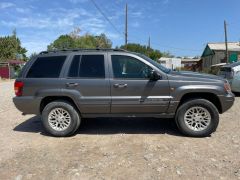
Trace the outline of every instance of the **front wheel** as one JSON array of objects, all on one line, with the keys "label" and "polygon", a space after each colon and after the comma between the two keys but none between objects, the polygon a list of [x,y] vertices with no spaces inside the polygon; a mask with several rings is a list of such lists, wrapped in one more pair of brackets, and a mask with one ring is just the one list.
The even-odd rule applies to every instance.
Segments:
[{"label": "front wheel", "polygon": [[175,117],[176,123],[180,131],[184,134],[189,136],[198,137],[203,137],[208,136],[215,131],[218,125],[219,121],[219,114],[217,109],[210,101],[203,99],[192,99],[182,104],[178,109]]}]

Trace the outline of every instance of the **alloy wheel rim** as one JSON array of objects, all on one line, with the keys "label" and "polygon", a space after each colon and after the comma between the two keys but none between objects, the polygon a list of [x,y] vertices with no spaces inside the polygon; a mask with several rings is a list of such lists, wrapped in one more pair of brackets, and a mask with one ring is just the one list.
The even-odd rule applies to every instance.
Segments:
[{"label": "alloy wheel rim", "polygon": [[202,131],[206,129],[207,129],[210,124],[211,120],[211,116],[209,112],[206,108],[198,106],[194,106],[196,107],[192,107],[187,110],[184,116],[184,121],[188,128],[194,131]]},{"label": "alloy wheel rim", "polygon": [[54,108],[54,110],[53,108],[49,114],[48,118],[48,122],[51,128],[57,131],[63,131],[65,130],[70,126],[71,122],[71,117],[69,113],[69,112],[62,108]]}]

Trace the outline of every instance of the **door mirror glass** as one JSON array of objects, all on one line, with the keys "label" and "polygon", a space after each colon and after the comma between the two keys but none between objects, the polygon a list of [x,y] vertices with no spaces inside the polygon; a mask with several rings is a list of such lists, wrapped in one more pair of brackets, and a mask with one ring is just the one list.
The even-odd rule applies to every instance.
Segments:
[{"label": "door mirror glass", "polygon": [[157,80],[161,79],[161,75],[157,72],[154,70],[153,70],[150,72],[149,79],[153,81],[157,81]]}]

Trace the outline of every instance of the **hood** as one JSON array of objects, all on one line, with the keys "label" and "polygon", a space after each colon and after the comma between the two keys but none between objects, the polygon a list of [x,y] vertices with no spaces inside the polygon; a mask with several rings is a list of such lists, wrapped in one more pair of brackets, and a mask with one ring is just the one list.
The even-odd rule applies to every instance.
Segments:
[{"label": "hood", "polygon": [[193,72],[189,71],[171,71],[170,74],[174,76],[179,76],[185,78],[183,77],[196,79],[200,78],[215,80],[224,80],[223,78],[218,76],[204,73]]}]

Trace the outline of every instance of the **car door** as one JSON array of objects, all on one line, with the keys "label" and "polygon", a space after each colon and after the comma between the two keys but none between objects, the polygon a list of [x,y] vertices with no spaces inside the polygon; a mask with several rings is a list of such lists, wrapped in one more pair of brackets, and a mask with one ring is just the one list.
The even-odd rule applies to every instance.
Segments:
[{"label": "car door", "polygon": [[108,75],[109,75],[108,70],[108,66],[106,60],[106,53],[100,52],[95,52],[97,53],[92,52],[88,53],[74,54],[72,60],[69,64],[69,69],[66,73],[66,77],[65,83],[66,87],[65,90],[70,92],[76,94],[74,98],[77,99],[77,103],[79,107],[82,114],[106,114],[110,113],[110,103],[111,99],[110,94],[110,87]]},{"label": "car door", "polygon": [[159,70],[149,63],[144,62],[144,60],[137,56],[133,54],[125,54],[109,53],[108,57],[109,61],[111,77],[110,79],[111,91],[112,102],[111,103],[111,113],[116,114],[120,113],[131,114],[154,113],[163,113],[167,110],[169,103],[170,99],[169,92],[169,85],[168,80],[166,75],[162,74],[161,80],[153,81],[149,79],[149,74],[154,68],[157,72]]}]

